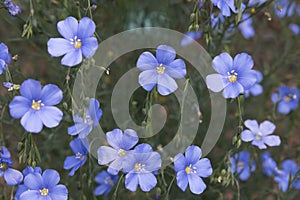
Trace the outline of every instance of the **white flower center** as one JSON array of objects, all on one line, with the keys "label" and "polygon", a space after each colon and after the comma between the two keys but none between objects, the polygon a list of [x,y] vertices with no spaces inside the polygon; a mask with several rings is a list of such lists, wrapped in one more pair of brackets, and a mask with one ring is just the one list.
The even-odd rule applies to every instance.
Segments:
[{"label": "white flower center", "polygon": [[161,64],[157,67],[156,68],[158,74],[163,74],[165,70],[165,66],[164,68],[163,64]]},{"label": "white flower center", "polygon": [[36,110],[40,110],[41,106],[45,106],[44,105],[41,101],[42,100],[34,101],[36,100],[32,100],[32,107],[31,105],[32,109]]},{"label": "white flower center", "polygon": [[40,194],[43,196],[47,196],[49,194],[49,190],[46,188],[42,188],[44,189],[40,190]]},{"label": "white flower center", "polygon": [[137,163],[134,165],[134,170],[138,172],[146,171],[145,170],[145,164]]},{"label": "white flower center", "polygon": [[233,83],[237,81],[238,77],[238,74],[234,71],[236,70],[232,70],[229,72],[227,72],[227,75],[230,82]]},{"label": "white flower center", "polygon": [[187,174],[194,173],[198,172],[195,170],[197,169],[194,165],[193,167],[191,163],[190,165],[185,168],[186,175]]},{"label": "white flower center", "polygon": [[70,39],[71,46],[72,44],[76,49],[81,48],[82,44],[81,40],[76,36],[75,37]]}]

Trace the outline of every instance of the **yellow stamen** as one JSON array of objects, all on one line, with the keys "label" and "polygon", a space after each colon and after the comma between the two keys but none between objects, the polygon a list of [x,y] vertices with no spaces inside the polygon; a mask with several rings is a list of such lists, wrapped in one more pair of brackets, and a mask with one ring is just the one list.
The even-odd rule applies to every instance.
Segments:
[{"label": "yellow stamen", "polygon": [[165,70],[165,67],[161,64],[156,68],[157,70],[158,75],[159,74],[163,74]]},{"label": "yellow stamen", "polygon": [[5,171],[8,167],[9,166],[5,163],[0,163],[0,170]]},{"label": "yellow stamen", "polygon": [[79,39],[75,41],[74,46],[74,47],[78,49],[79,48],[81,48],[82,44],[82,43]]},{"label": "yellow stamen", "polygon": [[255,139],[257,140],[261,140],[261,136],[260,135],[256,135]]},{"label": "yellow stamen", "polygon": [[31,105],[32,109],[36,110],[40,110],[41,105],[41,101],[40,100],[38,101],[33,100],[32,103],[32,107]]},{"label": "yellow stamen", "polygon": [[244,163],[242,162],[238,162],[237,165],[239,167],[244,167]]},{"label": "yellow stamen", "polygon": [[40,190],[40,194],[43,196],[47,196],[49,192],[47,188],[42,188],[44,189]]},{"label": "yellow stamen", "polygon": [[136,163],[134,166],[135,171],[139,171],[141,168],[141,164],[140,163]]},{"label": "yellow stamen", "polygon": [[233,83],[237,81],[237,76],[235,75],[229,75],[228,78],[231,83]]},{"label": "yellow stamen", "polygon": [[191,169],[188,165],[185,169],[185,171],[188,175],[189,174],[191,173]]},{"label": "yellow stamen", "polygon": [[121,157],[124,157],[126,155],[126,151],[122,149],[120,149],[119,148],[118,153]]}]

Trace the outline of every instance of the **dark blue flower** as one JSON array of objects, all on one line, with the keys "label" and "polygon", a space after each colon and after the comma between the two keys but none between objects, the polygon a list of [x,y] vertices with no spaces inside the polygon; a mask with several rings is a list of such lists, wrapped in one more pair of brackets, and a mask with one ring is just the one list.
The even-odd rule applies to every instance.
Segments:
[{"label": "dark blue flower", "polygon": [[239,176],[239,179],[245,181],[243,180],[247,180],[250,176],[251,172],[255,170],[256,168],[255,162],[251,160],[250,161],[250,156],[249,152],[245,151],[241,151],[241,152],[236,154],[232,157],[230,158],[231,164],[230,169],[232,173],[234,173]]},{"label": "dark blue flower", "polygon": [[275,2],[274,6],[275,14],[280,18],[282,18],[287,16],[289,17],[293,15],[295,11],[296,7],[296,2],[288,0],[279,0]]},{"label": "dark blue flower", "polygon": [[176,176],[177,182],[177,184],[182,191],[186,191],[188,184],[192,193],[197,194],[201,194],[206,189],[206,185],[203,181],[201,177],[207,177],[211,175],[212,173],[212,167],[210,162],[209,159],[205,158],[200,159],[202,155],[202,153],[201,149],[197,146],[192,145],[192,146],[187,147],[186,151],[185,152],[185,156],[181,153],[177,154],[174,158],[174,169],[177,174]]},{"label": "dark blue flower", "polygon": [[108,195],[112,188],[116,183],[119,177],[117,176],[119,175],[112,175],[107,172],[108,171],[102,170],[104,171],[99,172],[95,178],[94,180],[100,185],[95,188],[94,193],[95,196],[102,195],[104,194],[106,196]]},{"label": "dark blue flower", "polygon": [[196,40],[200,38],[201,36],[201,32],[200,30],[196,32],[195,31],[191,31],[186,33],[185,34],[184,38],[181,41],[181,46],[186,46],[192,43]]},{"label": "dark blue flower", "polygon": [[212,74],[207,76],[206,79],[207,87],[214,92],[218,92],[224,89],[223,94],[224,98],[236,98],[240,94],[244,93],[244,91],[249,89],[255,84],[257,80],[255,72],[252,68],[254,63],[251,56],[246,53],[237,54],[233,60],[231,56],[227,53],[222,53],[215,57],[212,62],[213,68],[220,74]]},{"label": "dark blue flower", "polygon": [[156,54],[156,58],[149,52],[145,52],[140,55],[136,64],[138,68],[142,71],[139,77],[139,83],[145,90],[150,91],[157,85],[158,92],[162,95],[168,95],[172,93],[176,90],[178,86],[174,79],[175,78],[180,79],[178,78],[183,78],[186,74],[186,65],[182,59],[175,59],[176,55],[176,51],[172,47],[165,45],[161,45],[157,47]]},{"label": "dark blue flower", "polygon": [[234,4],[234,0],[211,0],[215,6],[217,6],[221,11],[222,15],[227,17],[230,16],[231,16],[231,11],[235,13],[237,13],[237,9]]},{"label": "dark blue flower", "polygon": [[[292,160],[285,160],[282,164],[282,168],[281,170],[277,170],[277,172],[274,179],[278,184],[280,189],[284,192],[286,192],[289,187],[294,188],[298,190],[300,190],[300,176],[296,177],[295,178],[296,173],[300,170],[300,166],[296,166],[298,165]],[[288,185],[292,179],[291,185]],[[291,180],[289,179],[291,178]]]},{"label": "dark blue flower", "polygon": [[64,169],[68,169],[67,170],[72,168],[72,169],[69,174],[69,176],[73,176],[76,171],[82,166],[85,164],[87,158],[86,158],[88,151],[86,146],[85,146],[80,138],[76,138],[70,142],[70,146],[74,154],[73,156],[69,156],[65,159],[64,164]]},{"label": "dark blue flower", "polygon": [[273,159],[270,154],[270,152],[266,151],[265,153],[261,154],[262,169],[265,174],[270,177],[271,176],[275,174],[276,174],[277,169],[277,165],[275,161]]},{"label": "dark blue flower", "polygon": [[16,170],[11,168],[11,167],[13,163],[10,157],[10,153],[6,147],[2,146],[1,148],[0,146],[0,177],[4,176],[4,180],[5,180],[7,184],[11,186],[16,185],[22,182],[23,178],[23,177],[22,173]]},{"label": "dark blue flower", "polygon": [[159,153],[153,151],[151,146],[147,144],[141,144],[136,146],[132,152],[125,159],[123,165],[123,169],[124,173],[127,173],[125,179],[125,187],[129,190],[133,192],[137,190],[137,187],[139,184],[142,191],[147,192],[154,188],[157,183],[156,177],[153,173],[160,169],[161,165],[161,158]]},{"label": "dark blue flower", "polygon": [[263,88],[259,83],[263,80],[263,76],[262,73],[256,70],[254,70],[256,74],[257,80],[255,84],[248,90],[245,91],[244,95],[246,98],[249,97],[250,94],[254,96],[258,96],[258,95],[262,94],[263,90]]},{"label": "dark blue flower", "polygon": [[60,180],[60,176],[56,170],[48,169],[43,172],[43,174],[37,173],[31,173],[27,175],[24,179],[24,185],[29,189],[25,191],[20,195],[20,200],[26,200],[30,199],[41,200],[49,199],[54,200],[67,200],[68,198],[68,191],[65,185],[58,184]]},{"label": "dark blue flower", "polygon": [[130,149],[134,147],[137,143],[139,138],[138,137],[135,131],[131,129],[128,129],[124,130],[124,135],[121,129],[114,129],[114,130],[106,133],[106,137],[108,144],[112,147],[105,146],[101,146],[98,150],[98,162],[100,165],[104,165],[109,164],[108,170],[107,171],[112,174],[115,175],[123,168],[125,158],[128,156],[129,152]]},{"label": "dark blue flower", "polygon": [[295,34],[293,35],[299,35],[300,33],[300,26],[296,24],[292,23],[289,25],[289,29]]},{"label": "dark blue flower", "polygon": [[8,65],[11,61],[11,55],[8,51],[8,47],[3,43],[0,43],[0,74],[2,74],[4,70],[8,67]]},{"label": "dark blue flower", "polygon": [[251,19],[250,14],[246,13],[242,15],[242,20],[243,20],[238,26],[238,27],[242,34],[245,39],[249,39],[255,36],[255,31],[252,25],[252,17]]},{"label": "dark blue flower", "polygon": [[98,101],[94,98],[91,98],[89,102],[89,106],[86,110],[85,108],[85,114],[84,119],[83,119],[76,114],[74,115],[73,119],[75,123],[76,124],[68,128],[68,134],[71,135],[75,135],[79,134],[80,139],[81,138],[84,138],[92,131],[93,127],[97,126],[102,115],[102,110],[100,109],[100,105]]},{"label": "dark blue flower", "polygon": [[20,92],[22,96],[15,96],[13,100],[9,103],[10,113],[11,116],[16,119],[21,118],[21,123],[25,130],[33,133],[37,133],[41,131],[44,125],[49,128],[52,128],[58,126],[62,118],[63,114],[61,110],[54,106],[61,102],[62,98],[62,91],[55,85],[51,84],[45,85],[42,89],[41,83],[38,81],[32,79],[28,79],[22,83],[20,88]]},{"label": "dark blue flower", "polygon": [[300,96],[300,92],[296,87],[290,88],[287,86],[282,86],[278,87],[278,93],[273,93],[271,97],[272,102],[278,104],[277,109],[279,113],[283,114],[287,114],[291,112],[293,110],[297,109],[299,101]]},{"label": "dark blue flower", "polygon": [[71,67],[81,63],[82,59],[82,53],[87,59],[93,56],[98,47],[98,43],[96,38],[92,36],[94,34],[96,26],[94,22],[90,18],[86,17],[82,18],[79,22],[73,17],[68,17],[64,20],[58,22],[57,26],[58,32],[65,38],[51,38],[48,42],[48,51],[52,56],[57,57],[64,55],[61,61],[62,65],[70,66]]},{"label": "dark blue flower", "polygon": [[244,124],[245,124],[246,127],[250,129],[251,130],[246,130],[242,131],[241,136],[242,141],[247,142],[251,142],[252,140],[252,145],[256,146],[260,149],[265,149],[268,147],[265,145],[272,146],[279,146],[281,142],[280,138],[279,136],[271,135],[274,131],[276,127],[274,124],[267,120],[263,122],[259,125],[258,124],[256,120],[246,120]]},{"label": "dark blue flower", "polygon": [[9,13],[13,16],[17,15],[17,14],[21,13],[21,8],[17,5],[11,2],[11,0],[5,0],[4,2],[4,6],[8,9]]}]

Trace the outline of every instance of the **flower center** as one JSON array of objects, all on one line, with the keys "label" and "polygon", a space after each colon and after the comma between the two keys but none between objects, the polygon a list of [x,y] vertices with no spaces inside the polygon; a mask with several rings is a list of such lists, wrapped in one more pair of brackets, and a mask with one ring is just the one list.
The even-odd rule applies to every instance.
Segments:
[{"label": "flower center", "polygon": [[261,140],[261,136],[260,135],[256,135],[255,139],[257,140]]},{"label": "flower center", "polygon": [[88,114],[85,119],[85,123],[89,125],[92,125],[93,124],[93,120]]},{"label": "flower center", "polygon": [[78,152],[75,154],[75,158],[77,159],[84,160],[84,155],[82,153]]},{"label": "flower center", "polygon": [[107,177],[104,181],[105,184],[108,185],[113,185],[113,180],[109,177]]},{"label": "flower center", "polygon": [[227,72],[228,78],[231,83],[232,83],[236,82],[238,78],[238,74],[233,70],[231,72]]},{"label": "flower center", "polygon": [[5,171],[8,167],[9,166],[5,163],[0,163],[0,170]]},{"label": "flower center", "polygon": [[32,109],[36,110],[40,110],[40,107],[45,105],[40,101],[42,100],[35,101],[34,99],[32,102],[32,107],[31,105]]},{"label": "flower center", "polygon": [[49,192],[50,191],[46,188],[42,188],[44,189],[40,190],[40,194],[43,196],[47,196]]},{"label": "flower center", "polygon": [[185,170],[186,174],[195,173],[196,173],[196,167],[195,167],[190,164],[190,165],[185,168]]},{"label": "flower center", "polygon": [[126,151],[122,149],[119,149],[118,152],[119,156],[124,157],[126,155]]},{"label": "flower center", "polygon": [[144,169],[145,165],[140,163],[136,163],[134,166],[134,170],[139,172],[144,171]]},{"label": "flower center", "polygon": [[295,94],[288,94],[290,95],[286,95],[284,98],[284,101],[288,102],[292,100],[292,99],[296,99],[297,97],[297,95]]},{"label": "flower center", "polygon": [[244,167],[244,163],[243,162],[239,162],[238,161],[237,166],[243,168]]},{"label": "flower center", "polygon": [[165,67],[161,64],[157,67],[156,68],[158,74],[163,74],[165,70]]},{"label": "flower center", "polygon": [[76,49],[81,48],[82,44],[81,40],[76,36],[75,36],[73,40],[73,38],[69,40],[72,42],[70,42],[72,46],[73,45]]}]

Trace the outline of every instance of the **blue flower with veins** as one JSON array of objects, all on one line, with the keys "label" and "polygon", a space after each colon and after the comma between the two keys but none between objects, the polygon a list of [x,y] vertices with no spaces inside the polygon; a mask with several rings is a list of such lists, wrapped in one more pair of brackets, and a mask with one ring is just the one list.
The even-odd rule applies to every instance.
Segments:
[{"label": "blue flower with veins", "polygon": [[214,6],[217,6],[221,11],[222,15],[227,17],[231,16],[231,10],[233,13],[237,13],[238,12],[237,9],[234,4],[234,0],[210,0],[213,2]]},{"label": "blue flower with veins", "polygon": [[242,151],[236,154],[232,157],[230,159],[231,164],[230,169],[231,172],[237,174],[239,177],[239,179],[244,181],[248,179],[250,177],[252,170],[253,172],[256,168],[255,162],[250,159],[250,153],[246,151]]},{"label": "blue flower with veins", "polygon": [[135,131],[131,129],[128,129],[124,130],[124,134],[121,129],[114,129],[114,130],[106,133],[106,138],[108,143],[111,147],[106,146],[102,146],[98,149],[97,154],[98,152],[98,162],[100,165],[104,165],[109,164],[108,170],[107,171],[111,174],[116,175],[123,167],[125,161],[124,161],[130,152],[129,150],[134,147],[137,143],[139,138],[138,137]]},{"label": "blue flower with veins", "polygon": [[8,65],[11,61],[11,55],[8,50],[8,48],[4,43],[0,43],[0,74],[2,74],[4,70],[6,70],[8,66]]},{"label": "blue flower with veins", "polygon": [[272,102],[277,104],[277,109],[279,113],[283,114],[287,114],[296,109],[297,109],[299,103],[300,95],[300,91],[298,88],[294,87],[290,88],[287,86],[282,86],[278,87],[278,92],[273,93],[271,97]]},{"label": "blue flower with veins", "polygon": [[67,66],[72,67],[82,62],[82,55],[87,58],[89,58],[93,56],[98,47],[98,43],[96,38],[92,36],[94,34],[96,26],[94,22],[90,18],[86,17],[82,18],[79,22],[73,17],[67,17],[66,19],[61,21],[57,23],[57,28],[59,32],[64,38],[52,38],[47,42],[48,47],[48,51],[51,56],[58,57],[64,55],[60,63]]},{"label": "blue flower with veins", "polygon": [[111,190],[114,185],[115,185],[117,181],[119,176],[117,175],[112,175],[106,171],[104,170],[100,172],[99,172],[95,178],[96,179],[94,179],[96,183],[101,184],[95,188],[94,193],[95,196],[103,195],[107,196]]}]

